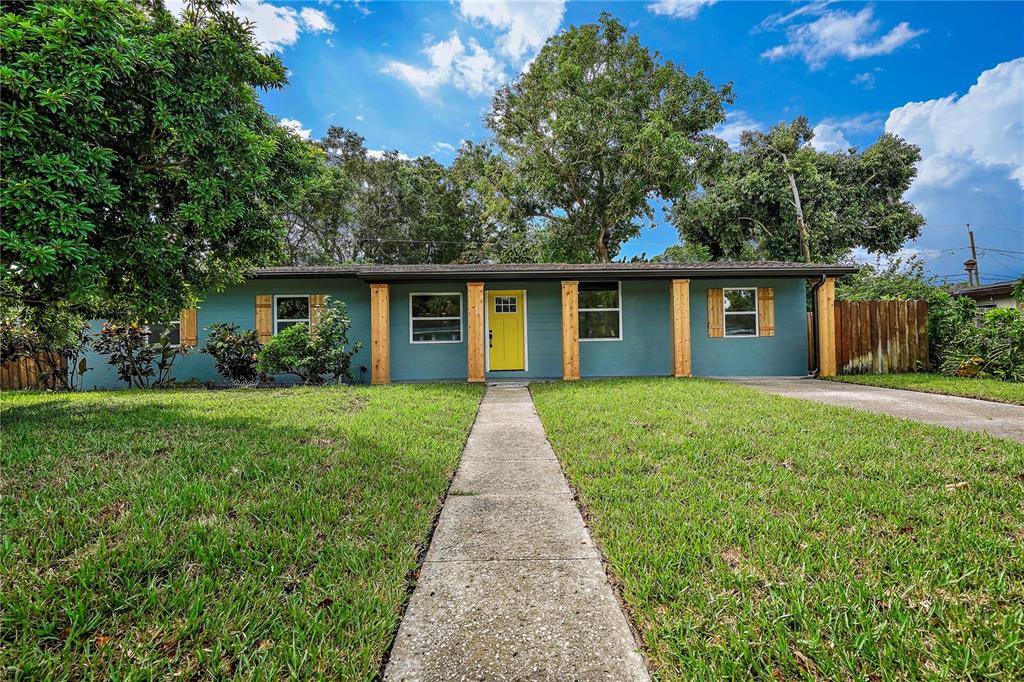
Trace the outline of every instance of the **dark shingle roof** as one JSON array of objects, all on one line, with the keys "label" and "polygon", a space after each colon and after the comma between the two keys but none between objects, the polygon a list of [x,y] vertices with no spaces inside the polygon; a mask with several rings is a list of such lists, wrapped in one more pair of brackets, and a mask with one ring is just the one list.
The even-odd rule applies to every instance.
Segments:
[{"label": "dark shingle roof", "polygon": [[598,279],[603,277],[634,278],[751,276],[806,276],[850,274],[857,271],[857,266],[832,264],[814,264],[774,261],[720,261],[708,263],[662,263],[640,262],[575,264],[549,263],[477,264],[359,265],[323,266],[284,266],[256,269],[250,274],[252,278],[301,277],[355,277],[367,280],[385,281],[394,280],[422,280],[482,278],[491,279],[558,279],[568,277],[587,279]]}]

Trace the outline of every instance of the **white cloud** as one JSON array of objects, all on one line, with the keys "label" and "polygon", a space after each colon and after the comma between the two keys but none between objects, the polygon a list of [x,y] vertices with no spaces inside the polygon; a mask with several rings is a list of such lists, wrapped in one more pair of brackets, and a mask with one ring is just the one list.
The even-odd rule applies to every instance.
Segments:
[{"label": "white cloud", "polygon": [[962,97],[952,94],[945,97],[921,102],[911,102],[890,112],[885,129],[921,147],[922,159],[915,185],[949,187],[971,172],[972,166],[1000,167],[1024,188],[1024,58],[1018,58],[982,72],[973,86]]},{"label": "white cloud", "polygon": [[411,160],[411,157],[403,153],[396,150],[368,149],[367,152],[367,157],[375,159],[382,159],[390,151],[396,151],[398,159],[406,161]]},{"label": "white cloud", "polygon": [[356,120],[361,122],[365,121],[365,119],[363,115],[356,115],[355,118]]},{"label": "white cloud", "polygon": [[754,119],[746,112],[739,110],[734,110],[727,115],[726,121],[715,128],[713,132],[716,136],[726,141],[732,149],[739,149],[740,145],[740,136],[743,131],[750,130],[763,130],[765,126],[763,123]]},{"label": "white cloud", "polygon": [[390,61],[383,67],[383,72],[394,76],[408,83],[422,96],[432,96],[440,86],[450,84],[473,95],[488,94],[505,80],[505,74],[501,63],[496,59],[473,38],[469,39],[468,46],[462,42],[457,33],[453,32],[448,39],[428,45],[422,52],[427,56],[428,66],[422,67],[398,61]]},{"label": "white cloud", "polygon": [[719,0],[657,0],[647,5],[647,10],[657,15],[661,15],[683,19],[695,19],[702,8],[716,4]]},{"label": "white cloud", "polygon": [[498,0],[490,2],[479,2],[460,0],[460,12],[463,17],[477,23],[486,24],[503,33],[496,41],[497,50],[505,57],[520,61],[543,46],[548,37],[556,31],[561,23],[565,10],[565,0],[554,0],[527,2],[512,0]]},{"label": "white cloud", "polygon": [[[228,5],[227,9],[243,19],[251,21],[254,25],[254,37],[265,52],[278,52],[289,46],[294,45],[302,32],[320,33],[333,31],[335,27],[323,11],[315,8],[304,8],[300,11],[288,6],[278,6],[259,0],[242,0],[236,5]],[[185,6],[185,0],[166,0],[165,5],[174,14],[180,16]]]},{"label": "white cloud", "polygon": [[864,73],[856,74],[850,82],[855,85],[861,85],[868,90],[874,89],[876,78],[873,72],[865,72]]},{"label": "white cloud", "polygon": [[837,126],[825,123],[821,123],[813,128],[814,136],[810,143],[817,151],[827,152],[844,151],[851,146],[849,142],[845,137],[841,129]]},{"label": "white cloud", "polygon": [[302,127],[302,123],[296,119],[283,118],[279,121],[279,125],[300,137],[307,140],[311,138],[311,129],[305,128]]},{"label": "white cloud", "polygon": [[[889,54],[924,32],[910,27],[907,22],[901,22],[879,37],[881,22],[874,19],[872,6],[868,6],[855,13],[844,10],[829,10],[825,3],[818,3],[802,13],[793,12],[769,23],[766,27],[775,28],[786,25],[787,43],[776,46],[762,53],[762,57],[772,60],[795,56],[802,57],[812,70],[823,68],[826,62],[833,57],[843,57],[850,60]],[[795,19],[808,15],[818,15],[817,19],[808,23],[790,23]]]},{"label": "white cloud", "polygon": [[436,142],[434,145],[434,152],[440,152],[453,153],[456,151],[456,147],[450,143],[444,142]]}]

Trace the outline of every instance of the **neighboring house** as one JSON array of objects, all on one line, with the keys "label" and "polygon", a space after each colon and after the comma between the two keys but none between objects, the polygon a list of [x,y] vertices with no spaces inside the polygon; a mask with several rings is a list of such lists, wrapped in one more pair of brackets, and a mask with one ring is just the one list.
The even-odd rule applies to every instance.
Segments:
[{"label": "neighboring house", "polygon": [[1011,297],[1011,291],[1017,281],[1009,281],[986,285],[953,289],[952,294],[967,296],[975,300],[979,309],[984,312],[996,308],[1016,308],[1024,311],[1024,303],[1019,303]]},{"label": "neighboring house", "polygon": [[[219,381],[211,356],[198,352],[205,343],[208,325],[221,322],[257,330],[263,342],[288,325],[313,323],[326,296],[346,302],[352,322],[349,339],[364,344],[352,363],[358,382],[566,378],[624,376],[685,376],[806,375],[808,360],[807,281],[815,281],[818,299],[831,310],[835,276],[856,272],[856,267],[773,262],[681,263],[420,265],[263,268],[252,272],[244,283],[205,298],[197,308],[182,312],[175,339],[198,348],[175,363],[174,375],[178,380]],[[84,387],[122,386],[102,357],[91,354]],[[832,315],[819,315],[823,343],[831,343]]]}]

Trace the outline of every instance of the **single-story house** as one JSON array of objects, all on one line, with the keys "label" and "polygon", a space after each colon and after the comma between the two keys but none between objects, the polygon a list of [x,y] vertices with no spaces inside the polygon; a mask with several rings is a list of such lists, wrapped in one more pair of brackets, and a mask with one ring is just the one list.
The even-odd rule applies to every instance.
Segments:
[{"label": "single-story house", "polygon": [[970,297],[976,301],[979,310],[986,312],[995,308],[1016,308],[1024,311],[1024,303],[1019,303],[1012,298],[1011,294],[1016,281],[1008,281],[979,286],[964,287],[953,289],[953,294]]},{"label": "single-story house", "polygon": [[[357,381],[376,383],[449,380],[468,381],[635,376],[798,376],[808,374],[808,343],[831,347],[834,336],[834,276],[855,272],[851,266],[778,262],[688,263],[365,265],[318,267],[273,267],[254,270],[243,283],[207,297],[195,308],[182,312],[173,340],[197,349],[176,361],[173,374],[180,381],[219,381],[211,356],[197,351],[205,345],[208,325],[226,322],[257,331],[263,342],[288,325],[314,323],[326,296],[346,302],[351,321],[350,339],[364,345],[352,362]],[[103,357],[92,354],[84,384],[85,388],[123,386]],[[818,315],[809,343],[807,281],[811,280]],[[835,373],[833,353],[823,352],[820,374]]]}]

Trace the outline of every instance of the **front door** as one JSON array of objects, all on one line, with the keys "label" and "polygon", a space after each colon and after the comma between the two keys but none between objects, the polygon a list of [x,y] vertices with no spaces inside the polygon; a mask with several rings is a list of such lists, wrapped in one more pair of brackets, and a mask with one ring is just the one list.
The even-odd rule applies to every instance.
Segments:
[{"label": "front door", "polygon": [[489,367],[490,371],[507,370],[525,370],[525,332],[524,328],[523,291],[519,290],[488,291],[487,299],[488,311],[488,339]]}]

